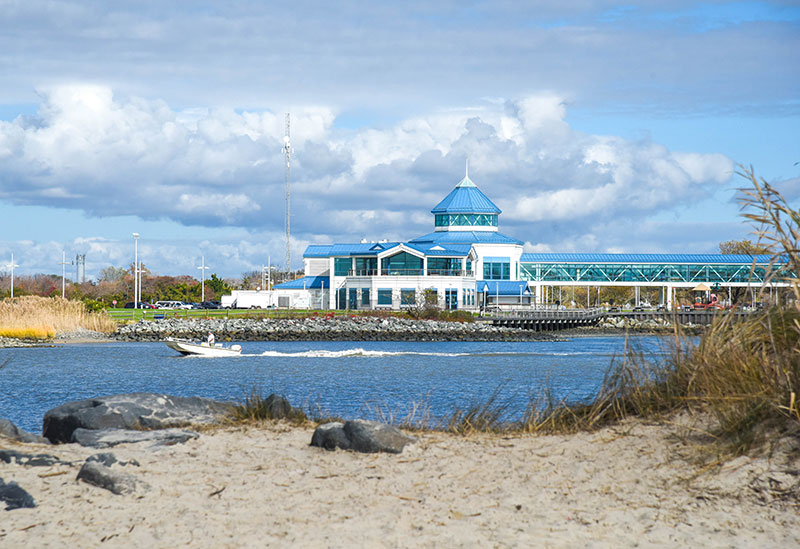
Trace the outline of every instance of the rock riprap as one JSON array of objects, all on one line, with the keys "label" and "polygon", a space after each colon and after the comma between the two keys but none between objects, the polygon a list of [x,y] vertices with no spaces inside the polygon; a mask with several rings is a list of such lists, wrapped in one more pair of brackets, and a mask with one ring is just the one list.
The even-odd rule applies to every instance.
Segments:
[{"label": "rock riprap", "polygon": [[212,331],[218,340],[255,341],[307,340],[322,341],[489,341],[554,340],[555,336],[529,330],[493,326],[484,322],[458,322],[408,319],[393,317],[328,317],[321,316],[295,319],[209,318],[175,318],[136,322],[119,327],[115,338],[127,341],[159,341],[169,337],[192,339],[201,339]]},{"label": "rock riprap", "polygon": [[55,443],[64,443],[73,442],[73,434],[76,429],[89,429],[93,430],[108,429],[149,430],[183,427],[190,425],[218,423],[232,408],[232,404],[201,397],[181,397],[148,393],[130,393],[70,402],[52,409],[45,413],[43,424],[43,436]]}]

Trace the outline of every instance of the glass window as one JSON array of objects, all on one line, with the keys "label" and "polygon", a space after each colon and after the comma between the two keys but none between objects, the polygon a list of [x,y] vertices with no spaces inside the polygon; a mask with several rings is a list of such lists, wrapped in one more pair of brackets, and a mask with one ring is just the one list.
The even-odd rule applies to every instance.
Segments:
[{"label": "glass window", "polygon": [[378,305],[387,305],[392,306],[392,289],[380,288],[378,291]]},{"label": "glass window", "polygon": [[430,257],[427,262],[428,270],[428,275],[453,276],[457,276],[460,274],[461,260],[457,258]]},{"label": "glass window", "polygon": [[361,305],[364,307],[369,307],[370,305],[370,289],[368,288],[364,288],[363,290],[362,288],[361,301]]},{"label": "glass window", "polygon": [[401,291],[401,305],[412,305],[410,306],[416,305],[416,294],[415,289],[411,288],[402,288]]},{"label": "glass window", "polygon": [[458,308],[458,298],[456,289],[446,289],[445,294],[445,308],[448,310],[454,310]]},{"label": "glass window", "polygon": [[423,259],[406,252],[401,252],[392,256],[382,259],[381,263],[382,275],[422,275]]},{"label": "glass window", "polygon": [[337,291],[337,304],[336,308],[340,310],[344,310],[347,308],[346,297],[346,288],[339,288]]},{"label": "glass window", "polygon": [[357,306],[358,300],[358,288],[350,288],[348,298],[348,309],[355,310],[359,307]]},{"label": "glass window", "polygon": [[372,276],[377,274],[377,258],[373,257],[358,257],[354,259],[356,264],[355,271],[355,276]]},{"label": "glass window", "polygon": [[350,257],[344,258],[334,258],[334,272],[335,276],[348,276],[352,268],[352,261]]},{"label": "glass window", "polygon": [[510,280],[510,262],[484,262],[483,276],[484,280]]}]

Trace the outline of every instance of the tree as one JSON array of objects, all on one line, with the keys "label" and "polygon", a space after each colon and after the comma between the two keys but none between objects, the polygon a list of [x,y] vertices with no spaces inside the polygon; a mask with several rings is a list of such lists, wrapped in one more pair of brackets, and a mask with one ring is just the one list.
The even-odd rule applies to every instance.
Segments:
[{"label": "tree", "polygon": [[766,254],[771,256],[772,252],[768,246],[745,239],[740,241],[734,240],[726,241],[719,244],[720,253],[726,255],[738,254],[749,255],[757,255]]},{"label": "tree", "polygon": [[[723,242],[719,244],[720,253],[727,255],[733,254],[756,255],[766,254],[767,255],[773,255],[768,246],[745,239],[740,241],[732,240]],[[749,296],[749,293],[746,288],[737,287],[729,288],[732,303],[738,303],[744,300],[746,301]]]},{"label": "tree", "polygon": [[127,271],[125,269],[119,268],[113,266],[109,266],[101,270],[98,276],[98,282],[116,282],[122,280],[127,275]]},{"label": "tree", "polygon": [[210,277],[206,282],[206,285],[211,288],[216,296],[219,296],[226,293],[229,293],[231,289],[225,281],[217,276],[215,273],[212,273]]}]

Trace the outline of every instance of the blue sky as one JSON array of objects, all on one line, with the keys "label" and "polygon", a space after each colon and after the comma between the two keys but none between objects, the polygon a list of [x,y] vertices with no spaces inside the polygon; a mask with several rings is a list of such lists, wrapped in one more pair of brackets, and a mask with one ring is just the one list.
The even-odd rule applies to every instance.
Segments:
[{"label": "blue sky", "polygon": [[0,272],[13,254],[20,274],[59,273],[62,249],[70,257],[85,252],[89,277],[110,265],[125,266],[133,260],[133,232],[140,233],[140,256],[158,274],[195,274],[201,258],[221,276],[235,276],[285,257],[283,137],[285,112],[291,112],[294,153],[292,168],[292,264],[300,269],[303,249],[310,243],[412,238],[432,230],[431,208],[461,179],[467,157],[472,180],[501,207],[500,230],[525,241],[528,251],[627,252],[715,252],[719,241],[749,237],[735,198],[737,164],[749,165],[795,200],[800,194],[800,63],[800,7],[794,2],[583,2],[560,5],[550,2],[339,2],[333,9],[328,2],[137,2],[0,0]]}]

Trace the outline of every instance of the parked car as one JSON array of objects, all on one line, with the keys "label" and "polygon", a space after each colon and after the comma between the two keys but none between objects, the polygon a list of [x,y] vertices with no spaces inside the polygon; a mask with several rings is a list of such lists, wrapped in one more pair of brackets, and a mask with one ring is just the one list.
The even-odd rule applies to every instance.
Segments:
[{"label": "parked car", "polygon": [[205,309],[220,309],[222,304],[218,301],[202,301],[198,306],[198,308]]},{"label": "parked car", "polygon": [[156,306],[146,302],[140,302],[138,303],[138,307],[135,307],[135,303],[133,302],[129,302],[125,303],[124,308],[129,309],[139,308],[140,309],[156,309],[157,307]]}]

